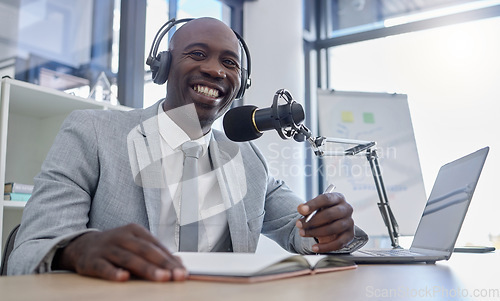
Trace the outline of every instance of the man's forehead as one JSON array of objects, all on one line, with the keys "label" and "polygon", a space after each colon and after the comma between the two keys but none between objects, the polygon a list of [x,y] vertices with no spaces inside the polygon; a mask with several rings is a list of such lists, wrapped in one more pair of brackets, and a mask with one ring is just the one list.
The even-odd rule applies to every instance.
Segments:
[{"label": "man's forehead", "polygon": [[221,43],[234,48],[233,50],[239,53],[239,41],[232,29],[222,22],[216,19],[208,18],[203,18],[201,19],[196,19],[188,22],[179,28],[172,37],[169,47],[171,49],[178,47],[185,48],[185,47],[194,43],[202,43],[209,44],[214,42]]}]

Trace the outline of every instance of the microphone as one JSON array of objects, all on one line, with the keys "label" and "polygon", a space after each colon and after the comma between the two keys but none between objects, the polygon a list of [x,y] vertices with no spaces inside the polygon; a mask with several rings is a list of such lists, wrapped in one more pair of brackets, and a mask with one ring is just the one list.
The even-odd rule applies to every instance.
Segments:
[{"label": "microphone", "polygon": [[[291,99],[291,95],[285,90],[280,90],[276,93],[273,105],[269,108],[260,109],[256,106],[250,105],[232,108],[225,115],[223,121],[223,126],[227,137],[233,141],[240,142],[253,140],[261,137],[264,131],[275,129],[283,139],[289,138],[287,133],[294,132],[299,127],[301,122],[305,119],[305,114],[301,105]],[[284,94],[290,97],[286,104],[277,105],[277,97]]]}]

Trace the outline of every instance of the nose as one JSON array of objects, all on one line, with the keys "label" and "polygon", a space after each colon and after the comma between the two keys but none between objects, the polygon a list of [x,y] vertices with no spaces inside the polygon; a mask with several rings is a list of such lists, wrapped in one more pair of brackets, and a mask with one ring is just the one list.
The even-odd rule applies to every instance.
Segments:
[{"label": "nose", "polygon": [[210,77],[223,79],[226,78],[226,73],[224,69],[224,66],[215,58],[211,58],[207,60],[202,65],[200,69],[202,73],[209,75]]}]

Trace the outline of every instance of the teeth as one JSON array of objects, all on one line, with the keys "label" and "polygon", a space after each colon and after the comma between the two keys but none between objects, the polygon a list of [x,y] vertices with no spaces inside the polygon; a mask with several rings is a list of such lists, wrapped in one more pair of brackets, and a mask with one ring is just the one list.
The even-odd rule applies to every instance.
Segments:
[{"label": "teeth", "polygon": [[219,97],[219,92],[217,89],[213,89],[205,86],[199,85],[195,85],[194,88],[195,91],[199,93],[203,94],[207,96],[215,98]]}]

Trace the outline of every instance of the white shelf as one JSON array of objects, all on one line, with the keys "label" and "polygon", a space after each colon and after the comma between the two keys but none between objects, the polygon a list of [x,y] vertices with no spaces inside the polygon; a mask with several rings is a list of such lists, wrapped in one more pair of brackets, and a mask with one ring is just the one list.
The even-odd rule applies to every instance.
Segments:
[{"label": "white shelf", "polygon": [[27,202],[21,201],[4,201],[6,200],[2,201],[2,206],[5,208],[14,208],[23,209],[25,206]]},{"label": "white shelf", "polygon": [[115,105],[105,102],[100,102],[90,99],[86,99],[48,88],[10,79],[3,79],[7,87],[11,90],[7,92],[11,95],[10,100],[10,112],[34,117],[45,118],[57,115],[68,114],[74,110],[87,109],[104,109],[129,110],[129,108],[124,106]]}]

